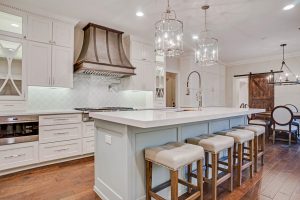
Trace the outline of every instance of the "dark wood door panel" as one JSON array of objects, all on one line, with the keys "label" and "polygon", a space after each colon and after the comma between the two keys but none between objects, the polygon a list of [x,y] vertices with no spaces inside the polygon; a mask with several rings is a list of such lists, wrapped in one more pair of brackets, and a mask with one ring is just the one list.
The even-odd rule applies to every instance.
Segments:
[{"label": "dark wood door panel", "polygon": [[252,108],[261,108],[265,109],[269,111],[273,109],[274,107],[274,85],[270,84],[268,84],[267,77],[270,75],[266,74],[257,74],[253,75],[249,75],[249,107]]}]

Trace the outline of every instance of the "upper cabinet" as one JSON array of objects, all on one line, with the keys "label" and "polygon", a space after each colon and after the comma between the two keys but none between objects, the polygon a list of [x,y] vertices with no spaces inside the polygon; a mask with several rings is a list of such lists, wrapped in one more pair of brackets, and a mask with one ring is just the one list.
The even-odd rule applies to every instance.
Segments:
[{"label": "upper cabinet", "polygon": [[25,87],[26,79],[25,81],[26,76],[24,60],[25,55],[24,51],[25,47],[25,43],[22,39],[9,37],[5,36],[0,36],[0,100],[25,100]]},{"label": "upper cabinet", "polygon": [[74,33],[74,26],[71,24],[37,16],[28,16],[28,41],[29,56],[28,63],[28,86],[60,87],[73,88],[73,75]]},{"label": "upper cabinet", "polygon": [[27,16],[22,13],[15,10],[10,9],[5,7],[0,6],[0,34],[2,35],[20,38],[26,38],[26,30],[27,20]]},{"label": "upper cabinet", "polygon": [[128,37],[124,39],[125,43],[125,47],[126,53],[129,58],[131,63],[135,68],[135,75],[127,78],[122,79],[123,83],[123,89],[126,90],[152,91],[154,91],[155,85],[155,58],[154,47],[151,45],[143,42],[133,37]]},{"label": "upper cabinet", "polygon": [[72,48],[73,47],[74,39],[74,26],[70,24],[59,21],[37,16],[29,16],[28,19],[28,39],[32,41],[40,42],[60,46],[68,47]]}]

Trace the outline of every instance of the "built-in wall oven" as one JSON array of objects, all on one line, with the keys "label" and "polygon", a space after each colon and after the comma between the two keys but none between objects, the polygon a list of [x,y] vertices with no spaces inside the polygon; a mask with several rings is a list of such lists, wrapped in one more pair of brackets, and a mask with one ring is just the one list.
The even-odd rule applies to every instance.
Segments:
[{"label": "built-in wall oven", "polygon": [[39,131],[38,129],[39,125],[38,116],[36,115],[24,115],[20,116],[16,116],[0,117],[0,145],[7,145],[11,144],[27,142],[38,141],[38,137]]}]

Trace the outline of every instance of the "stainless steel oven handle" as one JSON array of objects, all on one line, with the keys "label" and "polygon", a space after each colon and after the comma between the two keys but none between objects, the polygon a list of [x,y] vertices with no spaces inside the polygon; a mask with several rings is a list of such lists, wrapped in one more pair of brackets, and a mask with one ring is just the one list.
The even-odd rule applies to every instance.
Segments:
[{"label": "stainless steel oven handle", "polygon": [[23,153],[22,154],[18,154],[4,157],[6,159],[16,158],[19,157],[24,156],[27,154]]}]

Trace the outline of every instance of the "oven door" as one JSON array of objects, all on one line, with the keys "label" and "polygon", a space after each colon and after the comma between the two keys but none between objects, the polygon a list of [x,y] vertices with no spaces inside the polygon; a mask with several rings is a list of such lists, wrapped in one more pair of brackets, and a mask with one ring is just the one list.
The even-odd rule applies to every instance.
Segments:
[{"label": "oven door", "polygon": [[4,145],[27,142],[38,141],[38,137],[39,133],[38,128],[39,127],[38,120],[38,116],[16,116],[12,117],[0,117],[0,145]]}]

